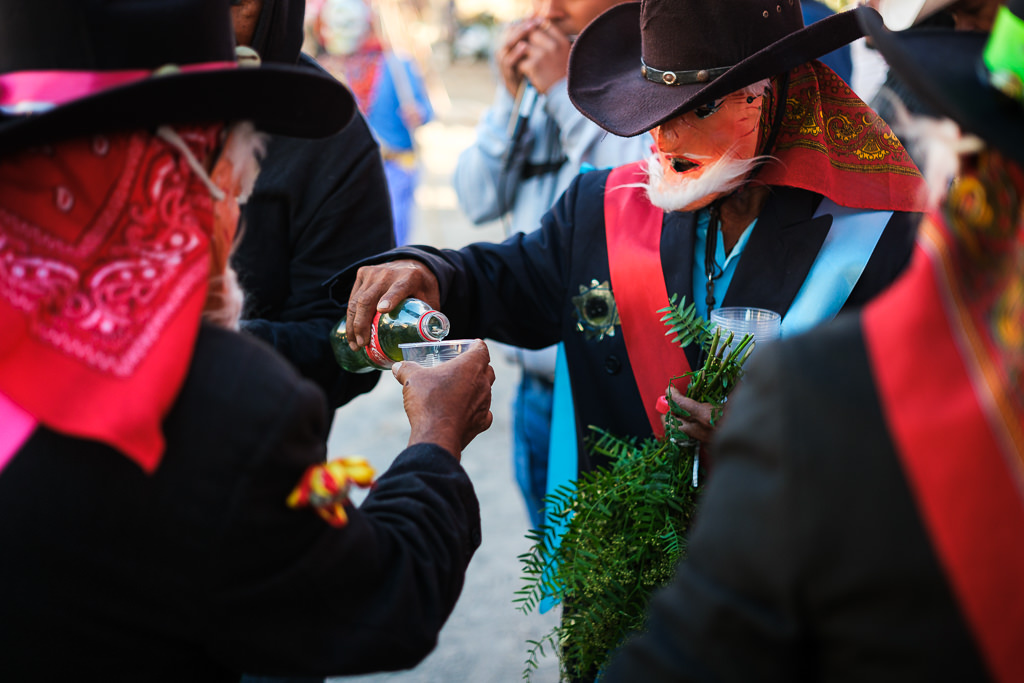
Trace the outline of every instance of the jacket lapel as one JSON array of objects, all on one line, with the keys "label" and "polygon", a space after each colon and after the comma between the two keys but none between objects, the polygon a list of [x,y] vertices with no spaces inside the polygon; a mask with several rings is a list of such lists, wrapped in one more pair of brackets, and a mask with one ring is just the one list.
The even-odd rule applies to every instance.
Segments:
[{"label": "jacket lapel", "polygon": [[812,217],[822,197],[810,191],[786,187],[773,187],[765,206],[760,215],[737,267],[734,277],[722,302],[722,306],[745,306],[769,309],[785,315],[804,281],[831,227],[832,216]]},{"label": "jacket lapel", "polygon": [[[684,297],[688,305],[694,301],[693,280],[694,246],[696,225],[694,212],[666,212],[663,220],[660,253],[662,271],[665,275],[666,289],[670,297],[674,294],[678,294],[677,303]],[[697,345],[691,345],[684,350],[691,368],[696,368],[699,358]]]}]

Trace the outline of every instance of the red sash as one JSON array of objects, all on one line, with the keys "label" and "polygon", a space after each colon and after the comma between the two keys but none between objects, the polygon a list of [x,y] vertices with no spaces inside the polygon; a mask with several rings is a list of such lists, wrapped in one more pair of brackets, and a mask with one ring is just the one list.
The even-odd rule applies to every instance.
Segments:
[{"label": "red sash", "polygon": [[604,197],[605,226],[611,285],[621,323],[621,329],[632,369],[653,432],[660,438],[664,433],[661,416],[656,410],[657,399],[665,394],[671,378],[691,371],[683,351],[671,341],[657,311],[669,305],[660,256],[660,239],[664,212],[648,201],[643,188],[623,186],[646,181],[643,161],[613,169],[608,177]]},{"label": "red sash", "polygon": [[1024,531],[1024,439],[1019,408],[1014,407],[1009,385],[1012,381],[992,352],[986,330],[966,307],[951,271],[951,255],[936,227],[925,220],[911,269],[892,289],[866,308],[863,318],[866,344],[885,415],[905,472],[930,537],[954,593],[994,678],[1005,681],[1024,681]]}]

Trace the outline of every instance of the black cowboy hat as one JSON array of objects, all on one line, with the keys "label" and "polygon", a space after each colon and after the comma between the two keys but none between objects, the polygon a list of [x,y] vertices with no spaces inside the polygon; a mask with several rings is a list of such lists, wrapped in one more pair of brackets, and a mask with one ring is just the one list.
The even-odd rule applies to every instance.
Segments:
[{"label": "black cowboy hat", "polygon": [[608,131],[621,136],[635,136],[679,115],[760,80],[781,74],[863,36],[856,14],[875,11],[863,7],[834,15],[805,27],[799,0],[645,0],[615,6],[598,17],[580,34],[570,53],[568,91],[573,103],[586,116]]},{"label": "black cowboy hat", "polygon": [[[288,65],[267,63],[257,67],[237,67],[229,0],[0,0],[0,155],[21,148],[94,133],[171,124],[250,120],[262,131],[301,137],[325,137],[346,126],[356,108],[350,93],[334,79],[325,74]],[[135,79],[110,87],[88,88],[70,100],[60,96],[69,75],[81,77],[93,71],[101,82],[120,71]],[[19,88],[32,90],[41,78],[50,79],[49,96],[38,96],[11,102],[12,93]]]},{"label": "black cowboy hat", "polygon": [[[904,32],[889,31],[877,15],[867,14],[862,17],[863,27],[889,65],[926,104],[952,119],[964,129],[983,139],[989,146],[1000,149],[1017,163],[1024,167],[1024,101],[1016,101],[993,85],[990,68],[982,58],[990,39],[988,34],[944,29],[920,29]],[[998,16],[991,37],[996,40],[1003,27],[999,22],[1018,22],[1018,26],[1024,26],[1024,0],[1012,0],[1000,10],[1005,16]],[[1024,47],[1017,38],[1016,57],[1019,61]]]}]

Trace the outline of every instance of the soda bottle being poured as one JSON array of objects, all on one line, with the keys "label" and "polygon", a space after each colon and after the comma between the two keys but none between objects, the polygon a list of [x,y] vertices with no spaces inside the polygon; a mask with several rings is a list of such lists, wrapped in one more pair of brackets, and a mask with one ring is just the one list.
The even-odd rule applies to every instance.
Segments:
[{"label": "soda bottle being poured", "polygon": [[448,335],[450,324],[448,318],[422,300],[410,298],[404,300],[394,309],[388,312],[376,314],[371,329],[371,337],[366,346],[354,351],[349,347],[346,329],[346,321],[343,317],[333,328],[330,334],[330,341],[336,360],[343,369],[349,372],[358,373],[388,369],[396,362],[403,359],[398,344],[428,341],[439,341]]}]

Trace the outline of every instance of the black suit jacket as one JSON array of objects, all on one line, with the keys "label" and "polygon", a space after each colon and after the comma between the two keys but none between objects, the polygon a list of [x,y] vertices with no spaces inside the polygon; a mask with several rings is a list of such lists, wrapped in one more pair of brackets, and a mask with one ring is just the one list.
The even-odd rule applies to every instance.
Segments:
[{"label": "black suit jacket", "polygon": [[[439,278],[442,309],[452,321],[451,337],[486,337],[525,348],[541,348],[561,341],[565,343],[577,420],[583,438],[592,424],[619,436],[647,437],[651,432],[620,329],[602,340],[588,339],[578,329],[572,298],[593,281],[610,281],[602,196],[609,171],[594,171],[577,177],[542,222],[541,229],[527,235],[518,234],[499,244],[475,243],[457,251],[427,248],[401,248],[357,265],[410,257],[424,261]],[[822,196],[803,190],[773,187],[746,247],[722,306],[760,306],[785,314],[803,282],[831,226],[831,215],[812,218]],[[889,285],[910,259],[918,215],[896,212],[890,220],[845,308],[857,308]],[[693,253],[696,230],[693,213],[667,212],[662,223],[661,259],[667,290],[693,300]],[[356,267],[337,275],[335,291],[349,292]],[[691,368],[697,367],[697,348],[686,349]],[[581,455],[581,471],[592,463]]]},{"label": "black suit jacket", "polygon": [[765,346],[753,354],[748,374],[730,399],[723,425],[714,444],[709,482],[689,543],[689,553],[673,582],[651,600],[647,632],[627,643],[607,670],[607,683],[681,681],[987,681],[987,675],[924,528],[881,413],[858,318],[850,314],[821,330]]},{"label": "black suit jacket", "polygon": [[289,510],[284,501],[307,467],[325,459],[326,413],[322,394],[261,342],[205,325],[200,333],[188,378],[163,427],[168,447],[159,468],[151,476],[107,446],[38,428],[0,475],[0,681],[238,681],[241,673],[335,675],[413,667],[430,651],[462,588],[465,568],[480,540],[478,504],[467,475],[450,453],[428,443],[402,452],[343,529],[331,527],[310,509]]}]

